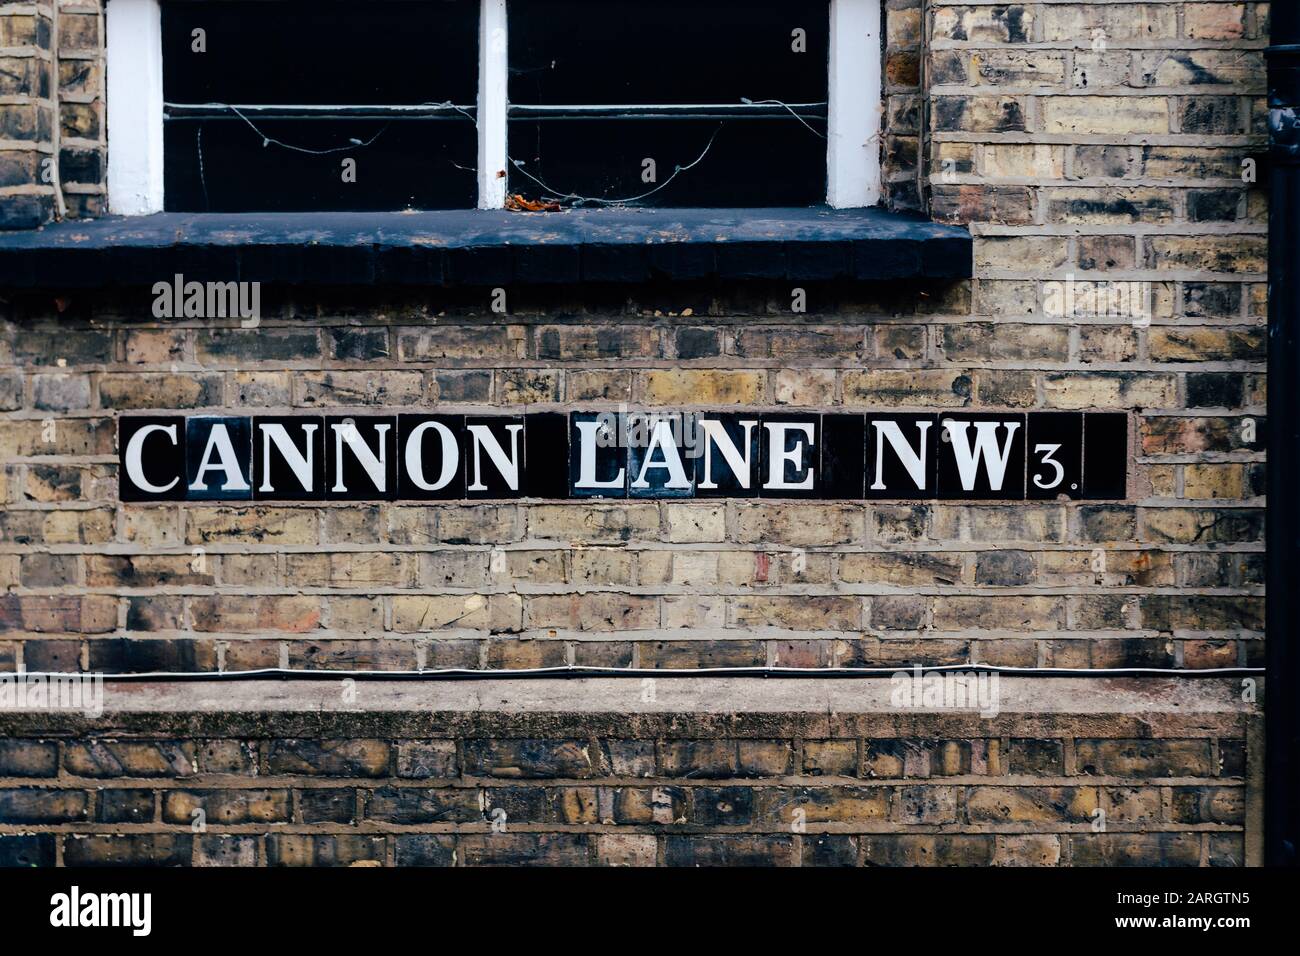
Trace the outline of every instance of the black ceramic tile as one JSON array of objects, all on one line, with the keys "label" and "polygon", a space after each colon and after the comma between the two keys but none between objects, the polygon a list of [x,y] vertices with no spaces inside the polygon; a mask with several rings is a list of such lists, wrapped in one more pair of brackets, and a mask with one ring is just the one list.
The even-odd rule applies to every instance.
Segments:
[{"label": "black ceramic tile", "polygon": [[396,498],[397,456],[396,418],[392,416],[329,416],[325,417],[326,475],[326,498],[340,500],[390,500]]},{"label": "black ceramic tile", "polygon": [[570,415],[569,449],[569,479],[570,495],[579,498],[591,497],[614,498],[626,497],[628,450],[625,443],[626,423],[624,416],[614,413],[581,412]]},{"label": "black ceramic tile", "polygon": [[1127,490],[1127,472],[1129,456],[1128,439],[1128,416],[1124,413],[1086,413],[1084,423],[1083,481],[1084,499],[1125,499]]},{"label": "black ceramic tile", "polygon": [[1028,413],[1026,443],[1028,456],[1026,484],[1026,499],[1054,499],[1062,495],[1075,499],[1082,497],[1083,413],[1045,413]]},{"label": "black ceramic tile", "polygon": [[[696,417],[696,433],[700,453],[694,458],[697,497],[755,497],[758,491],[761,428],[759,414],[704,413]],[[733,470],[728,455],[735,459],[739,472]]]},{"label": "black ceramic tile", "polygon": [[186,421],[182,416],[131,416],[118,419],[119,477],[119,498],[125,502],[184,500],[186,495],[185,464]]},{"label": "black ceramic tile", "polygon": [[258,416],[253,418],[252,429],[253,473],[253,498],[260,500],[317,500],[325,498],[325,430],[323,417]]},{"label": "black ceramic tile", "polygon": [[465,474],[461,454],[461,440],[464,429],[464,415],[398,415],[398,498],[406,500],[452,500],[465,498]]},{"label": "black ceramic tile", "polygon": [[[778,414],[761,416],[760,463],[760,498],[811,498],[817,495],[816,485],[817,473],[820,462],[820,414]],[[788,486],[806,485],[808,487],[781,487],[782,483]]]},{"label": "black ceramic tile", "polygon": [[534,413],[525,415],[525,472],[522,491],[525,496],[546,499],[560,499],[568,497],[568,417],[561,413]]},{"label": "black ceramic tile", "polygon": [[[1051,500],[1057,497],[1123,499],[1130,456],[1126,413],[980,413],[798,414],[639,412],[632,415],[542,412],[521,416],[404,415],[400,416],[127,416],[119,421],[120,496],[122,501],[383,499],[438,500],[526,496],[547,499],[594,497],[790,497],[839,499]],[[961,444],[943,439],[945,420],[966,426]],[[991,467],[1008,447],[1000,488],[993,488]],[[979,446],[980,426],[994,426],[991,445]],[[966,486],[959,465],[975,463],[973,484]],[[456,444],[452,459],[445,454],[444,435]],[[775,481],[770,467],[787,453]],[[629,492],[629,486],[644,475],[646,485]],[[139,460],[127,461],[134,438]],[[356,441],[338,437],[350,425]],[[811,488],[772,487],[810,482]]]},{"label": "black ceramic tile", "polygon": [[515,498],[523,496],[522,483],[524,475],[524,421],[522,416],[495,416],[482,418],[466,417],[462,444],[462,454],[465,470],[466,494],[467,498]]},{"label": "black ceramic tile", "polygon": [[[876,417],[868,413],[866,442],[867,458],[867,486],[865,496],[869,499],[902,499],[933,498],[935,494],[937,424],[934,414],[904,413]],[[903,451],[896,449],[893,442],[898,442]]]},{"label": "black ceramic tile", "polygon": [[683,418],[681,413],[635,413],[628,416],[628,482],[629,496],[642,498],[691,497],[693,493],[693,463],[686,457]]},{"label": "black ceramic tile", "polygon": [[[936,443],[937,473],[937,495],[940,499],[1003,500],[1022,500],[1024,496],[1025,455],[1025,416],[1021,414],[997,414],[943,413],[938,415]],[[947,428],[948,421],[956,427]]]},{"label": "black ceramic tile", "polygon": [[865,415],[827,414],[821,417],[822,430],[821,441],[821,465],[818,477],[819,497],[830,499],[862,499],[865,491],[866,435],[866,419]]},{"label": "black ceramic tile", "polygon": [[190,500],[245,500],[252,498],[251,419],[247,417],[193,416],[186,421],[186,497]]}]

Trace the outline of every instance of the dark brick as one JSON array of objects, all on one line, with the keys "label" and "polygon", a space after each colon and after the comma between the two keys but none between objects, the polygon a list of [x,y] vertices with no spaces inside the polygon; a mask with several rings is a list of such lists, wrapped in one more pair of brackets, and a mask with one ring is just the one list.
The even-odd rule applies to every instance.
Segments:
[{"label": "dark brick", "polygon": [[833,867],[852,867],[857,865],[858,849],[858,838],[850,835],[808,834],[802,840],[802,866]]},{"label": "dark brick", "polygon": [[481,822],[483,818],[477,790],[468,789],[436,788],[386,787],[374,791],[367,800],[366,815],[367,819],[400,824],[414,824],[448,822],[457,823]]},{"label": "dark brick", "polygon": [[1242,191],[1237,189],[1212,189],[1210,190],[1190,190],[1187,195],[1189,221],[1198,222],[1218,222],[1235,221],[1238,217],[1238,209]]},{"label": "dark brick", "polygon": [[98,149],[78,149],[66,148],[60,152],[59,173],[61,181],[71,183],[99,184],[103,178],[103,157]]},{"label": "dark brick", "polygon": [[976,562],[976,584],[988,585],[1015,586],[1029,584],[1034,580],[1036,572],[1033,555],[1023,551],[996,550],[979,552]]},{"label": "dark brick", "polygon": [[89,801],[87,792],[79,790],[50,790],[34,788],[21,788],[9,790],[0,790],[0,824],[22,824],[55,823],[82,821],[89,818]]},{"label": "dark brick", "polygon": [[588,838],[582,834],[561,833],[543,834],[507,833],[471,834],[459,837],[459,849],[464,866],[585,866],[588,862]]},{"label": "dark brick", "polygon": [[29,672],[69,673],[80,671],[80,644],[75,641],[53,640],[34,640],[24,642],[23,647],[24,663]]},{"label": "dark brick", "polygon": [[1231,96],[1198,96],[1183,98],[1179,110],[1182,133],[1187,134],[1200,134],[1207,135],[1242,133],[1241,113],[1239,108],[1240,98]]},{"label": "dark brick", "polygon": [[1076,866],[1196,866],[1200,859],[1200,835],[1195,833],[1107,833],[1103,834],[1077,834],[1070,837],[1072,852],[1071,863]]},{"label": "dark brick", "polygon": [[45,867],[54,866],[56,861],[56,837],[52,834],[35,834],[33,835],[0,835],[0,868],[19,867]]},{"label": "dark brick", "polygon": [[1204,373],[1189,373],[1186,377],[1188,407],[1195,408],[1216,407],[1237,408],[1244,404],[1245,386],[1245,376],[1239,373],[1221,372],[1208,372]]},{"label": "dark brick", "polygon": [[255,866],[257,862],[257,838],[252,836],[218,835],[205,835],[200,837],[195,865],[204,867],[219,866],[231,867],[235,866],[248,867]]},{"label": "dark brick", "polygon": [[183,599],[178,597],[152,596],[128,597],[126,626],[129,631],[177,630],[184,627],[184,606]]},{"label": "dark brick", "polygon": [[747,787],[708,788],[697,788],[692,791],[693,807],[692,822],[699,825],[745,825],[751,822],[754,809],[754,791]]},{"label": "dark brick", "polygon": [[575,740],[504,740],[475,738],[464,741],[465,771],[466,775],[520,778],[566,777],[583,779],[599,774],[599,768],[594,765],[588,741]]},{"label": "dark brick", "polygon": [[417,834],[419,835],[401,835],[396,838],[396,865],[418,867],[441,867],[455,865],[455,837],[451,835]]},{"label": "dark brick", "polygon": [[269,361],[290,362],[320,358],[320,346],[314,330],[270,330],[260,329],[223,329],[199,332],[195,345],[196,353],[201,362],[230,362],[249,363]]},{"label": "dark brick", "polygon": [[419,779],[455,777],[458,773],[455,740],[412,740],[399,742],[397,746],[397,772],[399,777]]},{"label": "dark brick", "polygon": [[87,644],[89,652],[89,670],[107,673],[127,673],[217,671],[217,658],[211,642],[183,638],[171,639],[146,639],[112,638],[91,640]]},{"label": "dark brick", "polygon": [[365,361],[389,358],[390,355],[386,330],[381,328],[334,328],[329,330],[330,352],[336,360]]},{"label": "dark brick", "polygon": [[383,836],[347,835],[272,834],[267,839],[267,861],[269,866],[316,866],[320,867],[351,866],[360,863],[384,863],[386,855],[386,840]]},{"label": "dark brick", "polygon": [[54,777],[57,773],[57,745],[52,742],[11,739],[0,740],[0,777]]},{"label": "dark brick", "polygon": [[679,328],[676,333],[676,341],[678,358],[685,360],[718,356],[721,352],[721,342],[718,330],[714,329],[690,328]]},{"label": "dark brick", "polygon": [[987,866],[993,861],[994,837],[986,835],[908,835],[871,835],[860,838],[865,865],[873,866]]},{"label": "dark brick", "polygon": [[390,759],[390,746],[386,741],[360,739],[338,740],[293,740],[275,740],[270,747],[268,766],[271,773],[353,777],[380,777],[387,775]]},{"label": "dark brick", "polygon": [[303,823],[354,823],[356,816],[356,793],[350,789],[325,789],[312,788],[299,791],[298,801]]},{"label": "dark brick", "polygon": [[1064,773],[1063,754],[1063,742],[1055,739],[1013,738],[1010,742],[1008,757],[1009,772],[1013,775],[1049,776],[1060,775]]},{"label": "dark brick", "polygon": [[145,789],[103,789],[98,792],[96,811],[96,820],[105,823],[148,823],[154,819],[154,791]]},{"label": "dark brick", "polygon": [[665,843],[665,865],[672,866],[789,866],[794,864],[793,837],[753,834],[733,835],[669,835]]}]

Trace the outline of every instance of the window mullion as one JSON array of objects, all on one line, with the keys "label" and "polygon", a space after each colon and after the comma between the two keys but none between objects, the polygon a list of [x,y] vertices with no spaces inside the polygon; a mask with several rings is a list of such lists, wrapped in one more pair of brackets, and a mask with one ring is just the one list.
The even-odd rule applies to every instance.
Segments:
[{"label": "window mullion", "polygon": [[508,178],[507,167],[508,50],[506,0],[481,0],[479,51],[479,81],[477,119],[478,141],[478,207],[482,209],[504,209]]},{"label": "window mullion", "polygon": [[880,196],[880,164],[879,160],[881,113],[880,0],[831,0],[827,153],[827,202],[831,207],[842,208],[876,205]]},{"label": "window mullion", "polygon": [[159,212],[164,208],[163,141],[163,87],[161,9],[158,0],[115,0],[107,5],[105,33],[109,68],[106,72],[106,122],[108,145],[108,182],[110,211],[119,215],[141,215]]}]

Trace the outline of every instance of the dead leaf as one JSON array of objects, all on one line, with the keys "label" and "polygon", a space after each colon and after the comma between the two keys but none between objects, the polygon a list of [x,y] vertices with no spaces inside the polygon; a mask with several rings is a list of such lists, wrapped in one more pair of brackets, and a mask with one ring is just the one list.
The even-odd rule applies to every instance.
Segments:
[{"label": "dead leaf", "polygon": [[542,211],[560,211],[562,206],[557,202],[552,202],[528,199],[521,194],[513,194],[506,197],[505,206],[508,210],[533,212]]}]

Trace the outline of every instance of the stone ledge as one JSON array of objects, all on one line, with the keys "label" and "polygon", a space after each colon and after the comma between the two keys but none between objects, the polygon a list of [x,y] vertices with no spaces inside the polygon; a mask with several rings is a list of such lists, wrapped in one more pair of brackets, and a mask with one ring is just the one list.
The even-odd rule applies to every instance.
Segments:
[{"label": "stone ledge", "polygon": [[747,737],[796,736],[819,737],[990,737],[1085,732],[1099,737],[1243,736],[1249,719],[1262,713],[1262,680],[1258,703],[1242,702],[1239,678],[1035,678],[1002,676],[998,715],[987,718],[972,710],[901,710],[890,700],[894,685],[889,678],[820,679],[656,677],[652,701],[645,700],[643,678],[431,680],[408,681],[356,680],[354,703],[345,703],[340,680],[270,680],[105,682],[104,715],[94,718],[74,712],[0,710],[0,735],[21,736],[119,732],[209,736],[474,736]]},{"label": "stone ledge", "polygon": [[0,287],[67,288],[150,285],[181,273],[188,280],[357,286],[384,285],[470,286],[709,279],[873,280],[969,278],[972,273],[972,238],[966,229],[879,209],[765,208],[757,209],[610,209],[539,213],[469,210],[404,213],[161,214],[58,223],[33,231],[0,233]]}]

